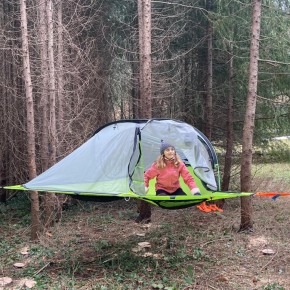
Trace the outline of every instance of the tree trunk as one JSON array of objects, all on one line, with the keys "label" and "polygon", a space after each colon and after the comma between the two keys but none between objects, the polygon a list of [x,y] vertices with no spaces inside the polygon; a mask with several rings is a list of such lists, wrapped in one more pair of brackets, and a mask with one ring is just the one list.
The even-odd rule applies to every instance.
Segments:
[{"label": "tree trunk", "polygon": [[53,40],[54,35],[53,31],[54,31],[53,23],[52,10],[52,4],[53,6],[52,0],[47,0],[47,9],[48,31],[48,57],[49,79],[49,103],[50,113],[49,134],[50,156],[50,165],[54,165],[56,161],[56,104],[56,93],[55,77],[54,54],[54,38]]},{"label": "tree trunk", "polygon": [[[28,41],[27,17],[26,12],[26,0],[20,0],[21,26],[22,51],[23,65],[23,69],[25,84],[26,98],[27,120],[27,137],[28,159],[29,178],[32,179],[36,177],[35,147],[35,134],[34,113],[31,76],[30,67],[30,61]],[[31,236],[32,240],[37,240],[40,227],[39,210],[39,200],[37,191],[32,191],[30,197],[31,195],[31,213],[32,219]]]},{"label": "tree trunk", "polygon": [[[56,153],[57,156],[62,156],[63,152],[62,151],[63,146],[59,146],[60,141],[57,137],[61,135],[64,125],[64,80],[63,57],[64,50],[63,35],[63,24],[62,17],[63,19],[62,6],[62,1],[59,1],[57,5],[57,19],[58,17],[57,26],[57,104],[58,112],[56,120],[56,135],[57,133],[56,140],[56,144],[57,148]],[[68,197],[65,195],[61,195],[54,198],[58,202],[56,207],[57,211],[56,216],[56,221],[60,221],[62,214],[62,206],[65,201]]]},{"label": "tree trunk", "polygon": [[228,93],[228,99],[227,118],[226,137],[227,135],[226,142],[226,150],[225,161],[223,177],[222,186],[222,190],[224,191],[228,191],[229,189],[230,180],[232,163],[233,141],[233,74],[234,76],[233,67],[233,57],[232,44],[230,44],[229,52],[228,54],[229,58],[228,63],[228,73],[229,71],[228,84],[229,88]]},{"label": "tree trunk", "polygon": [[48,127],[49,123],[48,118],[49,107],[48,96],[48,84],[49,80],[48,69],[48,64],[47,41],[47,27],[46,4],[46,0],[44,0],[39,2],[39,24],[40,46],[41,68],[41,77],[42,81],[41,96],[40,105],[42,109],[42,119],[41,117],[42,125],[42,129],[41,148],[40,150],[42,170],[43,171],[47,170],[49,166],[49,158],[48,153],[49,149],[48,140]]},{"label": "tree trunk", "polygon": [[[62,1],[59,1],[57,7],[57,14],[58,18],[57,27],[57,33],[58,39],[57,46],[58,50],[57,65],[57,90],[58,112],[58,116],[57,120],[58,128],[58,132],[62,132],[60,131],[63,130],[64,113],[63,104],[64,83],[64,79],[63,58],[63,51],[64,53],[63,44],[63,36],[62,5]],[[61,151],[60,154],[62,153]]]},{"label": "tree trunk", "polygon": [[208,43],[207,50],[207,86],[206,91],[207,89],[206,96],[206,117],[205,134],[210,140],[212,136],[213,118],[213,103],[212,105],[213,99],[213,79],[212,81],[213,75],[213,43],[212,45],[213,39],[213,28],[209,13],[212,9],[212,0],[207,0],[208,17],[207,38],[207,45]]},{"label": "tree trunk", "polygon": [[[39,2],[39,17],[40,25],[39,29],[41,41],[40,42],[41,71],[42,85],[41,98],[42,118],[42,131],[41,146],[40,150],[41,154],[41,163],[42,171],[48,170],[49,166],[49,104],[49,94],[48,96],[49,88],[49,80],[48,57],[48,40],[47,36],[48,32],[47,15],[47,2],[48,1],[44,0]],[[44,193],[43,205],[44,209],[44,223],[46,226],[51,215],[51,211],[49,205],[49,193]]]},{"label": "tree trunk", "polygon": [[[229,90],[228,88],[227,109],[227,114],[226,137],[226,147],[225,162],[224,167],[222,184],[221,189],[224,191],[228,191],[230,182],[231,174],[232,163],[233,143],[233,133],[234,135],[233,128],[233,79],[234,75],[233,66],[233,47],[231,43],[229,44],[228,63],[228,82]],[[219,207],[223,208],[226,199],[222,199],[217,202]]]},{"label": "tree trunk", "polygon": [[[139,65],[137,60],[138,60],[136,56],[130,53],[128,56],[131,64],[132,73],[131,84],[131,110],[130,117],[131,115],[133,119],[138,119],[140,115],[140,96],[139,92],[140,88],[139,84],[140,84],[138,77],[134,77],[138,75],[138,71]],[[130,47],[131,51],[134,51],[135,47],[133,41],[130,41]]]},{"label": "tree trunk", "polygon": [[[48,127],[49,151],[49,166],[55,165],[56,159],[56,98],[55,72],[54,59],[54,49],[53,18],[52,13],[53,5],[52,0],[47,0],[46,10],[47,22],[47,40],[48,66],[49,80],[48,84],[49,94],[49,123]],[[56,197],[54,193],[45,193],[45,226],[48,227],[53,225],[54,221],[54,209],[58,207],[59,203],[57,202]]]},{"label": "tree trunk", "polygon": [[[251,190],[251,178],[252,156],[253,137],[254,131],[254,125],[257,93],[258,71],[259,45],[261,13],[261,0],[253,0],[252,3],[253,7],[252,26],[252,36],[250,50],[249,79],[248,85],[247,104],[243,132],[242,156],[241,167],[241,191],[247,192]],[[241,197],[241,221],[240,230],[252,230],[253,226],[252,215],[252,197]]]},{"label": "tree trunk", "polygon": [[[148,119],[152,117],[151,93],[151,0],[138,0],[139,38],[139,47],[140,55],[139,53],[140,63],[140,89],[141,113],[140,117],[143,118],[148,118]],[[139,214],[135,222],[149,221],[151,217],[151,207],[149,203],[140,200],[138,208]]]},{"label": "tree trunk", "polygon": [[[6,181],[5,176],[4,165],[3,168],[1,166],[0,170],[0,187],[4,186],[6,185]],[[6,191],[0,188],[0,202],[6,202],[7,197],[6,195]]]},{"label": "tree trunk", "polygon": [[139,46],[139,102],[136,104],[139,106],[138,109],[139,117],[138,115],[139,119],[143,113],[142,108],[142,98],[144,95],[144,81],[143,72],[144,68],[143,67],[144,43],[144,31],[143,33],[144,27],[144,19],[143,13],[144,15],[144,10],[143,6],[144,4],[144,0],[138,0],[137,6],[138,14],[138,26]]},{"label": "tree trunk", "polygon": [[[6,174],[6,167],[5,169],[6,163],[5,152],[8,147],[6,134],[3,135],[5,136],[1,136],[0,151],[0,186],[2,186],[6,185],[6,175],[8,172]],[[3,120],[8,120],[7,112],[5,108],[7,107],[7,103],[6,92],[4,86],[0,85],[0,96],[2,96],[1,101],[1,105],[3,109],[1,109],[1,112],[3,116]],[[1,69],[0,70],[0,79],[4,81],[3,82],[4,84],[5,73],[8,73],[5,69],[5,53],[3,48],[0,52],[0,59],[4,61],[0,64]],[[0,30],[3,31],[4,29],[5,22],[4,21],[4,3],[0,2]],[[6,202],[6,191],[1,189],[0,190],[0,202]],[[0,47],[4,48],[5,46],[4,38],[2,32],[0,35]],[[1,132],[5,132],[5,126],[4,122],[0,122],[0,130]]]},{"label": "tree trunk", "polygon": [[140,91],[141,95],[141,110],[142,118],[152,118],[151,92],[152,93],[151,70],[151,0],[143,0],[143,53],[141,56],[142,67],[143,71],[142,76],[143,74],[143,89],[144,90]]}]

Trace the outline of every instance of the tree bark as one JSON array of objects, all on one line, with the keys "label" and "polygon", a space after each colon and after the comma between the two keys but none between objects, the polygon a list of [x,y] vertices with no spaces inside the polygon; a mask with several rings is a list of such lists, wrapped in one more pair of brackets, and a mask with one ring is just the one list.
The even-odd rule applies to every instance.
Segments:
[{"label": "tree bark", "polygon": [[[131,64],[132,73],[131,84],[131,109],[129,115],[134,119],[138,119],[140,115],[140,95],[139,93],[140,89],[140,85],[139,78],[137,77],[139,69],[140,65],[138,63],[138,57],[135,55],[129,52],[128,57]],[[130,47],[131,51],[137,50],[136,49],[134,45],[134,42],[133,40],[129,42]]]},{"label": "tree bark", "polygon": [[[138,0],[139,38],[139,47],[140,55],[139,53],[140,63],[140,89],[141,113],[140,117],[149,119],[152,117],[151,92],[151,32],[151,0]],[[151,207],[149,203],[140,200],[138,207],[139,215],[136,220],[136,222],[149,221],[151,217]]]},{"label": "tree bark", "polygon": [[[233,80],[234,74],[233,57],[234,59],[233,52],[233,48],[232,43],[229,44],[228,61],[228,84],[229,90],[228,88],[227,109],[227,113],[226,136],[226,147],[225,162],[224,167],[222,184],[221,189],[224,191],[228,191],[231,177],[232,160],[233,146],[233,133],[234,135],[233,128]],[[220,199],[217,203],[219,207],[223,208],[225,203],[225,199]]]},{"label": "tree bark", "polygon": [[232,44],[230,44],[228,56],[229,57],[228,62],[228,73],[229,71],[228,84],[229,88],[228,93],[227,108],[227,112],[226,143],[226,149],[225,162],[223,175],[222,188],[223,191],[228,191],[229,189],[230,180],[231,174],[232,161],[233,143],[233,78],[234,74],[233,69],[233,49]]},{"label": "tree bark", "polygon": [[152,110],[152,106],[151,95],[152,91],[151,72],[151,0],[138,0],[138,4],[139,34],[139,39],[140,55],[139,53],[140,61],[140,89],[141,111],[141,118],[151,118]]},{"label": "tree bark", "polygon": [[144,0],[138,0],[137,6],[138,14],[138,27],[139,45],[138,50],[139,48],[139,101],[136,105],[141,106],[138,109],[139,117],[138,115],[139,119],[143,113],[142,108],[142,98],[144,95],[144,79],[143,74],[144,74],[143,70],[144,70],[143,66],[144,66],[143,62],[144,48],[144,31],[143,33],[144,27],[144,19],[143,13],[144,15],[144,10],[143,6],[144,4]]},{"label": "tree bark", "polygon": [[[251,190],[251,183],[252,151],[254,130],[254,126],[256,105],[257,93],[258,71],[259,47],[261,12],[261,0],[253,0],[252,3],[253,8],[252,21],[252,34],[250,50],[249,77],[247,99],[247,104],[243,132],[242,156],[241,167],[241,191],[247,192]],[[247,230],[252,230],[253,226],[252,213],[252,197],[241,197],[241,220],[240,231]]]},{"label": "tree bark", "polygon": [[212,136],[213,118],[213,103],[212,105],[213,99],[213,52],[213,28],[211,20],[209,15],[212,9],[212,0],[207,0],[208,17],[207,36],[207,72],[206,105],[206,117],[205,134],[210,140]]},{"label": "tree bark", "polygon": [[[6,167],[5,169],[6,164],[5,151],[7,147],[8,149],[6,134],[1,138],[0,149],[0,186],[4,186],[6,182]],[[3,108],[1,112],[3,115],[3,120],[7,120],[8,119],[7,112],[5,109],[7,106],[6,96],[6,92],[5,87],[0,85],[0,96],[2,96],[1,104]],[[4,29],[5,22],[4,21],[4,3],[0,2],[0,30],[3,31]],[[0,79],[4,81],[3,82],[4,84],[5,73],[8,73],[5,69],[5,62],[3,61],[0,65],[1,69],[0,70]],[[0,202],[6,202],[6,191],[1,189],[0,190]],[[3,35],[1,32],[0,37],[0,47],[4,47],[4,43],[5,44]],[[0,122],[0,130],[1,132],[5,132],[5,126],[4,122]],[[4,60],[5,58],[5,54],[4,50],[0,50],[0,59]]]},{"label": "tree bark", "polygon": [[48,57],[49,79],[49,105],[50,111],[49,134],[50,156],[50,165],[55,164],[56,160],[56,103],[56,95],[55,75],[54,54],[54,30],[52,13],[53,5],[52,0],[47,0],[47,8],[48,34]]},{"label": "tree bark", "polygon": [[41,117],[42,125],[42,130],[41,147],[40,151],[41,159],[42,171],[48,170],[49,165],[49,158],[48,153],[49,149],[48,140],[48,126],[49,122],[48,117],[49,108],[48,95],[48,84],[49,80],[48,67],[47,36],[47,27],[46,4],[46,0],[42,0],[39,4],[39,24],[40,46],[41,70],[41,77],[42,81],[41,96],[40,105],[42,109],[42,119]]},{"label": "tree bark", "polygon": [[63,24],[62,17],[63,19],[62,12],[62,1],[59,1],[57,7],[57,15],[58,19],[57,26],[57,40],[58,38],[57,45],[58,52],[57,55],[57,93],[58,111],[58,115],[57,119],[58,129],[59,133],[63,128],[64,122],[64,111],[63,107],[64,99],[63,101],[64,85],[64,79],[63,58],[64,49],[63,38]]},{"label": "tree bark", "polygon": [[143,45],[144,49],[142,57],[143,77],[143,91],[141,91],[141,96],[142,118],[152,118],[151,92],[152,93],[151,70],[151,0],[144,0],[143,7]]},{"label": "tree bark", "polygon": [[[49,113],[48,136],[48,142],[49,146],[48,150],[49,158],[49,166],[55,165],[56,159],[56,110],[56,90],[54,56],[54,42],[53,9],[53,5],[52,0],[47,0],[46,5],[47,32],[47,45],[48,73],[49,79],[48,83],[49,99]],[[59,204],[56,197],[54,193],[45,193],[45,203],[44,207],[45,215],[45,219],[44,223],[46,227],[52,226],[54,222],[54,209],[58,208]]]},{"label": "tree bark", "polygon": [[[23,65],[23,71],[25,83],[26,100],[27,118],[27,137],[28,159],[29,178],[32,179],[36,177],[35,147],[35,135],[34,112],[33,102],[32,85],[30,67],[30,61],[28,39],[27,19],[26,8],[26,0],[20,0],[21,26],[22,51]],[[39,210],[39,200],[37,191],[32,191],[30,195],[31,199],[31,213],[32,219],[31,232],[31,236],[32,240],[37,240],[40,227]]]},{"label": "tree bark", "polygon": [[[41,141],[40,153],[41,157],[41,167],[43,172],[49,168],[49,114],[49,101],[48,97],[49,87],[48,53],[48,40],[47,36],[48,30],[47,19],[47,15],[46,10],[47,2],[48,1],[44,0],[39,2],[39,28],[40,42],[41,72],[42,85],[41,92],[41,96],[40,105],[42,109],[42,113],[43,117],[41,119],[42,124]],[[44,209],[44,215],[45,225],[47,221],[49,213],[48,205],[49,193],[44,193],[43,205]]]}]

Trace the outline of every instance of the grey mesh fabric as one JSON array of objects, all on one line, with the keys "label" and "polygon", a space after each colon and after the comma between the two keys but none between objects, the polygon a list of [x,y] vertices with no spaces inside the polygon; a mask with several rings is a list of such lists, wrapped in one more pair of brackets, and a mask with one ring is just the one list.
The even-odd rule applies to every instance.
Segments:
[{"label": "grey mesh fabric", "polygon": [[34,190],[40,190],[62,192],[69,192],[95,194],[105,194],[116,195],[132,191],[137,194],[141,195],[145,194],[143,181],[144,171],[149,168],[160,153],[160,146],[161,140],[165,140],[176,148],[177,152],[186,162],[192,166],[197,176],[206,184],[216,191],[217,187],[216,182],[209,155],[204,145],[200,140],[200,135],[192,126],[186,123],[169,119],[167,120],[153,120],[119,121],[107,125],[100,130],[86,142],[62,160],[29,182],[24,185],[27,189]]}]

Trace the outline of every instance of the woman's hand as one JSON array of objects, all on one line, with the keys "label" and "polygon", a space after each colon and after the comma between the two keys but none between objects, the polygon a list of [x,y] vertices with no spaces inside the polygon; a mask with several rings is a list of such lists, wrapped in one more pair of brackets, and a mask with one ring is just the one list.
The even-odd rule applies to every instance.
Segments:
[{"label": "woman's hand", "polygon": [[149,188],[145,186],[145,193],[147,193],[149,189]]},{"label": "woman's hand", "polygon": [[194,195],[201,195],[200,191],[197,187],[192,189],[191,190],[191,194]]}]

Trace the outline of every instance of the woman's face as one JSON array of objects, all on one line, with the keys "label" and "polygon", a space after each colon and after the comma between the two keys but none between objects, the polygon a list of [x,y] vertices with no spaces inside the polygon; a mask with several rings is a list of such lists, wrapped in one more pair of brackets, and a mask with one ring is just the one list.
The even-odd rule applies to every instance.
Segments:
[{"label": "woman's face", "polygon": [[175,149],[173,147],[169,147],[164,150],[164,154],[167,159],[171,159],[175,157]]}]

